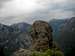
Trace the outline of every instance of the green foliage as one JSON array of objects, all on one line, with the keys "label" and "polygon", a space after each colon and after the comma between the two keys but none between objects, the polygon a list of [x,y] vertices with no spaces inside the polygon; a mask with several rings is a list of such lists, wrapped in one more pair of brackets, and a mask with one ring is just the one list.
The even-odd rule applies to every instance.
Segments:
[{"label": "green foliage", "polygon": [[37,51],[32,52],[32,55],[30,56],[64,56],[62,52],[58,50],[57,51],[49,49],[44,52],[35,52]]},{"label": "green foliage", "polygon": [[63,56],[63,53],[59,51],[56,51],[55,54],[57,56]]}]

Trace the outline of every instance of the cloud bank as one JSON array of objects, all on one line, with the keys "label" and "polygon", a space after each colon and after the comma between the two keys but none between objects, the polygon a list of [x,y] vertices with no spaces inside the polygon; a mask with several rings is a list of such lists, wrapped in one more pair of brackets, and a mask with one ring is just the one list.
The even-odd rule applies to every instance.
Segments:
[{"label": "cloud bank", "polygon": [[0,0],[0,23],[7,24],[8,25],[20,22],[26,22],[31,24],[32,23],[34,22],[32,21],[39,20],[43,20],[48,21],[54,18],[59,19],[61,19],[75,16],[75,8],[74,4],[75,6],[75,1],[73,0]]}]

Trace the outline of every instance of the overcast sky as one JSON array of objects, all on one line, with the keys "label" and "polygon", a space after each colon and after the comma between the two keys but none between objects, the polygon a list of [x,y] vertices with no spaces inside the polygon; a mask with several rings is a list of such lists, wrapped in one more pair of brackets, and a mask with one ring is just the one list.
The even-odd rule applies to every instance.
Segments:
[{"label": "overcast sky", "polygon": [[7,24],[9,25],[12,24],[20,22],[26,22],[31,24],[32,23],[36,20],[43,20],[48,21],[54,18],[58,19],[62,19],[72,17],[75,15],[75,0],[0,0],[0,23]]}]

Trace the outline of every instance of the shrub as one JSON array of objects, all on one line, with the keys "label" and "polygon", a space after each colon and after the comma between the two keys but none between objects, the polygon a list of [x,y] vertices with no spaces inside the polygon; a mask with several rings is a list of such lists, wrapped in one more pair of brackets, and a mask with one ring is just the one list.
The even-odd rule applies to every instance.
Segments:
[{"label": "shrub", "polygon": [[49,49],[44,52],[39,52],[33,51],[31,56],[64,56],[62,52],[58,50],[53,50]]}]

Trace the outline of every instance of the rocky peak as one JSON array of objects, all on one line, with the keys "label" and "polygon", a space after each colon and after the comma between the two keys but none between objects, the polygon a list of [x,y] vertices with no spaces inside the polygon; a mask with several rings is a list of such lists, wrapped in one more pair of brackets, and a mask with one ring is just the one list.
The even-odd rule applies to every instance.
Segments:
[{"label": "rocky peak", "polygon": [[42,50],[46,49],[50,47],[52,47],[52,40],[53,42],[52,35],[52,30],[51,26],[49,26],[47,22],[41,21],[35,21],[32,26],[32,30],[31,34],[32,38],[32,48],[38,50],[42,49]]}]

